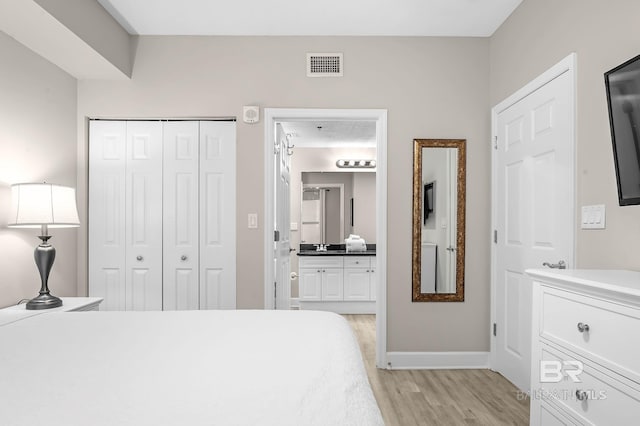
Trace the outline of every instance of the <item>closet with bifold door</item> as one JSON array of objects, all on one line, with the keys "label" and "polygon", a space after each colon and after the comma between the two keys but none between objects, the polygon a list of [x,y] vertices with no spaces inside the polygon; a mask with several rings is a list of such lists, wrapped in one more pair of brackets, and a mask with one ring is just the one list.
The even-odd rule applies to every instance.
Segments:
[{"label": "closet with bifold door", "polygon": [[197,120],[91,120],[89,128],[89,295],[103,297],[102,310],[153,310],[232,309],[236,308],[236,240],[235,236],[236,144],[235,121]]}]

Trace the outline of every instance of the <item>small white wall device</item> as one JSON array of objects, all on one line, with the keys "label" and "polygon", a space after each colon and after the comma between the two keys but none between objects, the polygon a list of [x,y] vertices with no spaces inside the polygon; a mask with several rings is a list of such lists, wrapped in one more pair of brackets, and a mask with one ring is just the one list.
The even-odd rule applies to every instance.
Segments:
[{"label": "small white wall device", "polygon": [[244,106],[243,109],[243,121],[246,123],[251,124],[259,122],[260,118],[260,111],[259,106]]}]

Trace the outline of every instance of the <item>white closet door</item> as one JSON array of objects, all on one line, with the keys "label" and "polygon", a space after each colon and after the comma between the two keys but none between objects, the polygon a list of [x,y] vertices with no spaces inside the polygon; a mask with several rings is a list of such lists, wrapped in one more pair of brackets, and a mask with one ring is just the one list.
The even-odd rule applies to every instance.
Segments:
[{"label": "white closet door", "polygon": [[[236,180],[236,137],[235,122],[202,121],[200,125],[200,309],[236,309],[236,240],[235,236],[236,220],[235,196]],[[256,185],[263,185],[260,181]]]},{"label": "white closet door", "polygon": [[121,121],[90,121],[89,157],[89,219],[88,223],[89,245],[89,295],[105,298],[100,310],[124,310],[126,297],[125,244],[125,192],[126,178],[125,173],[126,151],[126,123]]},{"label": "white closet door", "polygon": [[126,310],[162,310],[162,131],[162,122],[127,121],[126,200],[126,270],[128,275],[126,297]]},{"label": "white closet door", "polygon": [[164,123],[163,148],[164,163],[163,174],[164,195],[163,200],[163,310],[184,310],[199,309],[199,268],[198,215],[199,123],[195,121],[174,121]]}]

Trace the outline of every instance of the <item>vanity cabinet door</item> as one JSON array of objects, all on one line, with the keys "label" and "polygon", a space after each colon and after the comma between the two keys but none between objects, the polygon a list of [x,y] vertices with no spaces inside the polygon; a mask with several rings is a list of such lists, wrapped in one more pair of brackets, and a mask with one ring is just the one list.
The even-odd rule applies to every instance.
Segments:
[{"label": "vanity cabinet door", "polygon": [[371,276],[370,269],[358,268],[345,268],[344,273],[344,300],[370,300],[370,280]]},{"label": "vanity cabinet door", "polygon": [[301,268],[299,271],[299,299],[307,301],[318,301],[322,300],[322,270],[315,268]]},{"label": "vanity cabinet door", "polygon": [[343,269],[336,269],[326,269],[322,270],[322,300],[329,301],[336,301],[343,300]]}]

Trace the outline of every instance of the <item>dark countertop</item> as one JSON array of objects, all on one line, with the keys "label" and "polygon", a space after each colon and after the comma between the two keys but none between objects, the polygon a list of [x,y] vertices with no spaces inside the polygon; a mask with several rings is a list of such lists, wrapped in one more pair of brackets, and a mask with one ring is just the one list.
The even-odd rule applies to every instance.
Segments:
[{"label": "dark countertop", "polygon": [[329,249],[326,251],[319,251],[313,250],[304,250],[297,253],[297,256],[376,256],[376,249],[368,249],[367,251],[359,252],[348,252],[345,250],[333,250]]},{"label": "dark countertop", "polygon": [[316,251],[316,247],[312,244],[300,244],[297,256],[376,256],[376,244],[367,244],[367,251],[359,252],[347,252],[346,249],[345,244],[334,244],[330,245],[327,251]]}]

